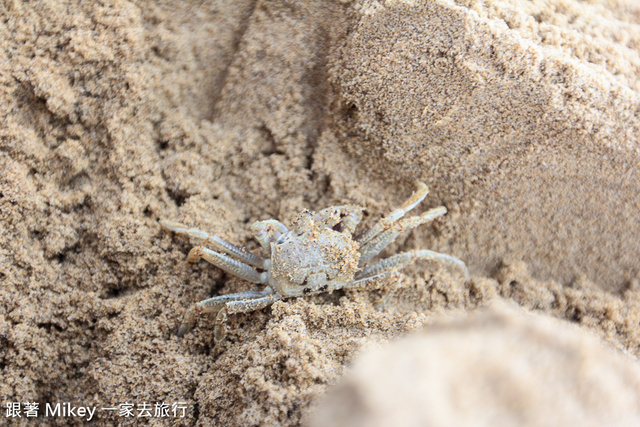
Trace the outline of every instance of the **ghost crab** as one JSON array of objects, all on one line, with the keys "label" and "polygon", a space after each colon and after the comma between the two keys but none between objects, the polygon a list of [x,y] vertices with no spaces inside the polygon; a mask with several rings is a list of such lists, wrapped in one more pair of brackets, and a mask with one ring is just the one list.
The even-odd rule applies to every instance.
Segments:
[{"label": "ghost crab", "polygon": [[258,221],[251,226],[251,230],[265,254],[265,258],[249,252],[218,237],[173,221],[160,220],[161,226],[169,230],[203,240],[217,251],[201,246],[192,247],[187,260],[193,264],[202,258],[227,272],[250,282],[267,285],[263,291],[250,291],[218,296],[201,301],[188,308],[177,335],[182,336],[193,328],[197,314],[202,313],[216,314],[215,339],[220,340],[224,338],[224,325],[229,314],[249,312],[261,309],[281,299],[316,294],[343,288],[358,288],[384,278],[405,267],[417,259],[437,260],[457,265],[468,275],[465,264],[458,258],[424,249],[409,251],[392,256],[369,265],[364,265],[378,254],[403,231],[416,227],[446,213],[446,208],[442,206],[427,211],[421,215],[402,219],[406,213],[419,204],[427,196],[428,188],[424,183],[418,183],[416,192],[401,206],[379,221],[371,228],[358,237],[352,235],[361,219],[363,208],[355,205],[333,206],[316,213],[306,210],[296,216],[290,230],[277,220]]}]

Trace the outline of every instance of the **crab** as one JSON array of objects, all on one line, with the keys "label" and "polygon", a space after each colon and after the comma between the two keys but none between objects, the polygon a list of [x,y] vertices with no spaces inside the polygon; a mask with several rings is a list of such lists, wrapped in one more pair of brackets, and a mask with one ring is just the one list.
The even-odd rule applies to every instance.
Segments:
[{"label": "crab", "polygon": [[316,294],[349,288],[362,288],[375,281],[382,280],[418,259],[436,260],[458,266],[468,279],[468,273],[465,263],[453,256],[424,249],[400,253],[371,264],[366,264],[378,254],[404,230],[414,228],[447,213],[446,207],[442,206],[431,209],[418,216],[403,218],[406,213],[418,205],[428,194],[427,185],[419,182],[416,190],[407,201],[358,237],[353,234],[362,216],[363,207],[355,205],[333,206],[317,212],[306,210],[296,216],[289,231],[281,222],[273,219],[255,222],[251,227],[251,231],[263,250],[265,256],[261,257],[218,237],[177,222],[161,220],[160,225],[168,230],[202,240],[216,250],[212,250],[202,246],[196,246],[189,252],[188,261],[194,263],[203,259],[229,273],[252,283],[267,285],[262,291],[249,291],[218,296],[195,303],[187,311],[177,333],[180,338],[193,328],[198,314],[215,314],[215,339],[219,341],[225,337],[225,323],[229,314],[246,313],[264,308],[282,299]]}]

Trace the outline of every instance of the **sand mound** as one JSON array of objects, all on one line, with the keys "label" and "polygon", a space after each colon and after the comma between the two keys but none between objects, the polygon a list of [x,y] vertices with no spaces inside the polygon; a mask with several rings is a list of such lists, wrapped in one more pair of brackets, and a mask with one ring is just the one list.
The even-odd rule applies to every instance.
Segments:
[{"label": "sand mound", "polygon": [[436,322],[423,331],[384,347],[366,353],[357,358],[352,369],[338,386],[328,392],[316,409],[311,426],[444,426],[459,425],[526,426],[571,425],[597,426],[604,425],[627,426],[640,423],[640,367],[635,360],[614,350],[590,334],[564,322],[536,315],[532,316],[502,305],[494,305],[491,310],[460,319]]}]

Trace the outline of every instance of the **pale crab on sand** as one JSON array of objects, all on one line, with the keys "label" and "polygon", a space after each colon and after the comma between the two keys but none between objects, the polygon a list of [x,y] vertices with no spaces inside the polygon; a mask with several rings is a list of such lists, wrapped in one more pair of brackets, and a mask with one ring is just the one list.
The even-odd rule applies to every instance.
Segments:
[{"label": "pale crab on sand", "polygon": [[401,219],[409,211],[419,204],[427,195],[428,189],[424,183],[418,183],[417,191],[402,205],[357,238],[352,235],[361,219],[363,208],[355,205],[333,206],[316,213],[306,210],[295,217],[290,231],[277,220],[258,221],[251,226],[251,230],[264,252],[265,259],[206,232],[175,222],[163,220],[159,223],[166,229],[203,240],[219,252],[200,246],[193,247],[188,256],[188,262],[195,262],[202,258],[227,272],[250,282],[267,285],[263,291],[250,291],[218,296],[198,302],[188,309],[177,335],[182,336],[193,328],[197,314],[202,313],[216,314],[215,339],[220,340],[225,336],[224,324],[229,314],[248,312],[261,309],[281,299],[334,291],[338,289],[362,287],[377,280],[383,279],[417,259],[438,260],[458,265],[468,278],[466,266],[462,261],[452,256],[423,249],[401,253],[368,265],[364,265],[378,254],[403,231],[416,227],[446,213],[446,208],[442,206],[429,210],[421,215]]}]

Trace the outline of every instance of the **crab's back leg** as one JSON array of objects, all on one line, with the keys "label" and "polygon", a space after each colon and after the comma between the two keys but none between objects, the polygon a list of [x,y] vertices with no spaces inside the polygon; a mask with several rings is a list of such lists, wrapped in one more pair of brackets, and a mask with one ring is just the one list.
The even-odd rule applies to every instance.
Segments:
[{"label": "crab's back leg", "polygon": [[279,300],[280,296],[276,294],[266,294],[263,296],[258,298],[245,300],[240,300],[228,302],[218,311],[215,322],[215,339],[220,342],[226,334],[225,325],[228,314],[243,313],[259,310],[268,306]]},{"label": "crab's back leg", "polygon": [[192,305],[186,312],[182,323],[179,328],[177,335],[181,337],[193,328],[197,314],[217,313],[227,302],[242,300],[262,298],[267,294],[262,291],[248,291],[239,293],[223,295],[203,300]]},{"label": "crab's back leg", "polygon": [[365,244],[360,246],[359,251],[361,254],[358,265],[362,266],[378,254],[403,231],[416,227],[427,222],[431,221],[439,216],[446,214],[447,210],[442,206],[430,210],[419,216],[410,217],[396,222]]},{"label": "crab's back leg", "polygon": [[165,220],[161,220],[160,225],[165,228],[174,232],[196,238],[201,239],[205,241],[217,250],[232,256],[244,263],[260,268],[264,268],[265,260],[261,257],[216,236],[195,228],[191,228],[181,223]]},{"label": "crab's back leg", "polygon": [[356,278],[361,280],[378,276],[385,273],[399,270],[407,266],[414,261],[420,259],[432,260],[445,263],[450,265],[454,265],[463,271],[466,279],[468,279],[469,275],[467,268],[463,261],[450,255],[436,252],[424,249],[406,252],[387,258],[365,267],[357,273]]},{"label": "crab's back leg", "polygon": [[352,281],[333,289],[358,289],[371,288],[371,286],[377,282],[382,283],[388,283],[388,281],[401,277],[399,272],[391,270],[393,271],[388,271],[372,276]]},{"label": "crab's back leg", "polygon": [[253,267],[231,258],[223,254],[216,252],[204,247],[196,246],[189,251],[188,261],[194,263],[196,262],[201,258],[229,273],[234,275],[242,279],[258,284],[266,284],[269,276],[267,272],[258,272]]},{"label": "crab's back leg", "polygon": [[428,193],[428,188],[425,183],[417,182],[417,189],[413,195],[401,206],[382,219],[371,228],[362,234],[358,239],[359,243],[363,245],[391,226],[394,222],[403,217],[406,213],[414,208],[425,198]]}]

